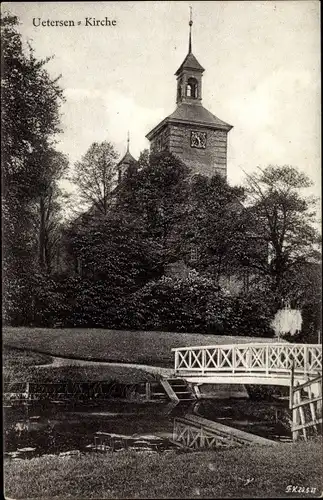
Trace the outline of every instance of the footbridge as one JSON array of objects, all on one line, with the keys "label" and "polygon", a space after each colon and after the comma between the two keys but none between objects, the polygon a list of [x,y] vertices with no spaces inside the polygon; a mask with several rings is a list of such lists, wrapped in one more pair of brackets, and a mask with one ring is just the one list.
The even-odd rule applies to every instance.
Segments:
[{"label": "footbridge", "polygon": [[293,369],[295,381],[300,384],[322,373],[322,346],[318,344],[307,344],[275,343],[258,343],[185,347],[171,349],[175,355],[175,376],[184,378],[189,382],[195,384],[215,384],[219,383],[234,384],[273,385],[290,386],[291,380],[291,370]]}]

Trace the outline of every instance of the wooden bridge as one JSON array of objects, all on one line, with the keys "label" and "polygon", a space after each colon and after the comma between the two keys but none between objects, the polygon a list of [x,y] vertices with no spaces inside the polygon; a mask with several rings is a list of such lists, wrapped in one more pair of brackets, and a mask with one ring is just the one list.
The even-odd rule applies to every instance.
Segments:
[{"label": "wooden bridge", "polygon": [[215,384],[219,383],[290,386],[291,380],[291,370],[293,366],[294,378],[300,383],[304,383],[309,379],[315,377],[322,372],[322,346],[318,344],[265,343],[247,343],[244,344],[184,347],[172,349],[175,354],[175,376],[184,378],[192,384]]}]

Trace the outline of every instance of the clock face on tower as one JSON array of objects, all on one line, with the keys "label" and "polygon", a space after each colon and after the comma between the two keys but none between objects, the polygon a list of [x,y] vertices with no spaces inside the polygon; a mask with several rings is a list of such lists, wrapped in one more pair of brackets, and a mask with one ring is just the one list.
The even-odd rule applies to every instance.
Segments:
[{"label": "clock face on tower", "polygon": [[206,148],[207,134],[206,132],[196,131],[191,131],[191,147],[195,148],[204,149]]}]

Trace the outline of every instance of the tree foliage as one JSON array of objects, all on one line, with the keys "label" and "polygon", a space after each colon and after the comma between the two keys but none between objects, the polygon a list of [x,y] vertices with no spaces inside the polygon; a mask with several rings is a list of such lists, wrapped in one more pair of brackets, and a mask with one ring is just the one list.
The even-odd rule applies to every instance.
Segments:
[{"label": "tree foliage", "polygon": [[[23,308],[24,297],[21,291],[37,268],[40,242],[41,227],[40,202],[48,196],[48,186],[57,180],[52,170],[53,162],[48,159],[52,155],[57,133],[60,132],[60,107],[63,100],[63,93],[58,84],[58,78],[52,79],[45,66],[50,59],[38,60],[30,44],[25,48],[19,31],[17,17],[9,14],[1,17],[2,53],[1,59],[2,69],[1,87],[2,107],[1,111],[2,129],[2,186],[4,281],[5,309],[10,304],[15,309]],[[20,277],[23,277],[25,285],[19,290]]]},{"label": "tree foliage", "polygon": [[37,60],[31,45],[24,51],[21,36],[17,30],[18,21],[15,16],[6,16],[1,19],[2,45],[2,75],[1,84],[2,106],[2,168],[3,194],[6,198],[9,193],[24,199],[34,199],[42,189],[43,178],[46,173],[43,168],[43,158],[47,153],[48,148],[52,146],[55,140],[55,136],[60,130],[60,119],[59,110],[63,97],[62,90],[57,83],[59,78],[52,79],[44,66],[51,58],[43,60]]},{"label": "tree foliage", "polygon": [[244,220],[242,200],[243,200],[243,191],[240,187],[234,188],[230,187],[222,176],[216,175],[210,178],[200,175],[194,177],[191,182],[190,209],[183,226],[182,240],[186,253],[195,248],[196,252],[196,259],[192,263],[196,269],[210,275],[217,281],[225,274],[233,274],[239,272],[239,264],[237,252],[239,238],[244,238]]},{"label": "tree foliage", "polygon": [[120,296],[124,293],[129,293],[151,277],[155,265],[154,248],[144,236],[144,230],[140,221],[134,219],[126,213],[118,211],[112,211],[105,216],[98,214],[94,216],[90,215],[81,217],[65,231],[68,251],[74,260],[77,272],[86,278],[96,280],[105,280],[109,285],[112,295]]},{"label": "tree foliage", "polygon": [[53,270],[53,266],[59,255],[60,250],[62,215],[61,205],[65,197],[58,185],[58,180],[66,173],[69,164],[67,157],[63,154],[50,148],[47,153],[44,165],[47,173],[47,177],[44,181],[43,189],[39,202],[39,264],[42,271],[46,270],[49,274]]},{"label": "tree foliage", "polygon": [[144,151],[135,170],[130,169],[118,189],[118,208],[127,212],[136,220],[140,220],[144,230],[144,237],[153,244],[154,249],[159,248],[159,267],[162,272],[168,263],[178,259],[180,248],[179,236],[181,227],[190,209],[189,200],[189,168],[180,160],[169,152],[151,154],[149,158]]},{"label": "tree foliage", "polygon": [[86,207],[106,214],[111,202],[111,196],[112,192],[115,187],[117,173],[116,166],[116,161],[118,155],[111,143],[105,141],[101,143],[94,142],[83,156],[80,161],[75,163],[74,173],[71,179],[77,187],[81,201],[84,202]]},{"label": "tree foliage", "polygon": [[288,292],[289,277],[296,269],[318,259],[319,255],[316,245],[320,242],[318,233],[314,225],[316,216],[315,209],[315,200],[303,194],[304,189],[310,187],[311,182],[307,176],[291,166],[284,166],[269,166],[264,170],[248,176],[247,181],[247,191],[249,199],[249,205],[245,213],[248,220],[248,230],[258,243],[252,246],[245,245],[242,249],[244,265],[259,272],[263,275],[270,277],[272,287],[276,294],[278,300]]}]

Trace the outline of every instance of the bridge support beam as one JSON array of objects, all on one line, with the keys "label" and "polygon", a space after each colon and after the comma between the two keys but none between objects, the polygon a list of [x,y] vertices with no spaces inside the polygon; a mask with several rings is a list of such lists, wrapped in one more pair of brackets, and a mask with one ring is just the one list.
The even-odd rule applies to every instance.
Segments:
[{"label": "bridge support beam", "polygon": [[[181,372],[180,377],[185,379],[186,381],[195,385],[210,384],[233,384],[256,385],[273,385],[290,387],[290,376],[279,377],[269,376],[269,377],[258,375],[260,376],[254,375],[249,376],[245,374],[233,374],[217,375],[219,374],[199,376],[199,375],[194,376],[190,374],[189,375],[185,375]],[[305,377],[304,379],[297,379],[302,383],[306,381]]]}]

